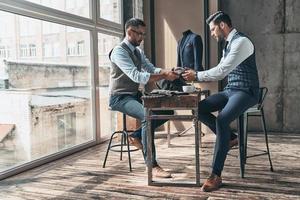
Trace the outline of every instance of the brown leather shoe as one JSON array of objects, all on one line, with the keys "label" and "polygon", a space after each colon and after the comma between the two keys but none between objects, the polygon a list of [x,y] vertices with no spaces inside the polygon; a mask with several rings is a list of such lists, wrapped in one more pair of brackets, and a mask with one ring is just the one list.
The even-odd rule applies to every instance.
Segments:
[{"label": "brown leather shoe", "polygon": [[128,137],[129,144],[134,146],[138,149],[143,149],[143,146],[140,140],[140,139],[129,136]]},{"label": "brown leather shoe", "polygon": [[168,172],[163,169],[158,165],[152,168],[152,175],[159,178],[169,178],[173,177],[170,175],[172,174]]},{"label": "brown leather shoe", "polygon": [[222,182],[222,178],[214,174],[211,174],[210,176],[205,182],[202,186],[201,189],[201,191],[205,192],[209,192],[219,189],[220,185],[221,187]]},{"label": "brown leather shoe", "polygon": [[238,145],[238,138],[234,138],[236,139],[230,140],[229,145],[230,150],[232,147],[233,149],[233,147]]}]

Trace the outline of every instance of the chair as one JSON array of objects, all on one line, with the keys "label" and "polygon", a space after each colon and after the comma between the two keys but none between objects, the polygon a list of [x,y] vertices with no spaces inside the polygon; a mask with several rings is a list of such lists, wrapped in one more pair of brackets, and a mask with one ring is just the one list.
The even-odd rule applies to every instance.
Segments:
[{"label": "chair", "polygon": [[[128,141],[128,136],[130,132],[135,132],[132,130],[127,130],[126,121],[126,114],[122,113],[123,119],[123,126],[122,130],[120,130],[113,132],[110,138],[108,147],[106,153],[105,158],[103,164],[103,168],[105,168],[108,155],[109,151],[120,152],[120,160],[122,160],[123,152],[127,152],[128,154],[128,159],[130,172],[132,171],[131,160],[130,152],[137,151],[140,149],[130,149],[129,140]],[[121,138],[120,143],[117,143],[112,145],[112,141],[114,137],[117,134],[121,134]],[[116,149],[116,147],[120,147],[120,150]],[[126,148],[128,149],[123,149],[124,146],[128,147]]]},{"label": "chair", "polygon": [[[258,104],[250,108],[243,113],[243,118],[244,118],[242,123],[244,123],[242,126],[244,130],[244,138],[243,136],[244,142],[244,149],[245,150],[240,150],[241,153],[243,151],[244,155],[239,159],[243,159],[243,161],[242,161],[245,165],[247,158],[249,158],[264,155],[268,155],[269,162],[270,166],[270,170],[273,171],[273,167],[270,154],[268,140],[268,136],[265,119],[264,112],[264,101],[269,90],[265,87],[261,87],[259,90],[259,99]],[[249,156],[247,154],[247,148],[248,128],[248,118],[251,117],[261,117],[261,121],[263,130],[264,133],[266,146],[267,150],[262,153]],[[242,178],[243,176],[243,171],[242,173]]]}]

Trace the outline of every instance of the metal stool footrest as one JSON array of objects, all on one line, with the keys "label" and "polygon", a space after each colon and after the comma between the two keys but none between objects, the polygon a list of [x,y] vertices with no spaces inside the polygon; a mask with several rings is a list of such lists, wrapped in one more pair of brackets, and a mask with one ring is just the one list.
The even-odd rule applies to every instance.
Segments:
[{"label": "metal stool footrest", "polygon": [[[119,150],[113,148],[116,147],[127,146],[127,144],[114,144],[116,145],[111,145],[110,150],[110,151],[119,152],[128,152],[128,150],[121,150],[123,151]],[[140,150],[136,148],[134,149],[130,149],[129,151],[131,152]],[[129,146],[131,146],[130,144]]]},{"label": "metal stool footrest", "polygon": [[[129,141],[128,137],[130,132],[135,132],[132,130],[127,130],[126,125],[126,116],[123,112],[123,130],[113,132],[110,138],[105,157],[103,164],[103,168],[105,168],[106,163],[108,156],[109,151],[120,152],[120,160],[122,160],[123,152],[127,152],[130,172],[132,171],[131,163],[131,159],[130,152],[136,151],[140,150],[136,148],[132,149],[130,149]],[[121,139],[120,143],[114,144],[112,146],[112,140],[115,138],[113,137],[117,134],[121,134]],[[120,147],[120,149],[115,149],[118,147]],[[122,149],[124,148],[122,147],[128,147],[126,148]]]}]

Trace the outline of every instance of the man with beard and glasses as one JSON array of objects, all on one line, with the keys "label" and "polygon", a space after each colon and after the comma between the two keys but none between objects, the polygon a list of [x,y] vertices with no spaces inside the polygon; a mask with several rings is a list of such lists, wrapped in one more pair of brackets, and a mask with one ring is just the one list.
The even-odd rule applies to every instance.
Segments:
[{"label": "man with beard and glasses", "polygon": [[[141,121],[141,128],[129,136],[129,143],[143,150],[144,159],[147,160],[146,156],[147,154],[147,136],[146,132],[147,128],[147,123],[145,117],[145,111],[140,98],[141,95],[138,89],[140,84],[144,85],[150,82],[155,82],[164,79],[172,81],[175,79],[179,78],[178,74],[170,70],[165,70],[158,68],[151,64],[144,54],[144,53],[139,47],[141,43],[144,39],[146,34],[146,25],[141,19],[132,18],[127,21],[125,25],[126,36],[123,41],[112,50],[110,54],[110,59],[112,64],[110,78],[110,96],[109,105],[112,109],[126,114]],[[154,142],[153,143],[153,153],[151,163],[147,163],[148,167],[151,164],[153,169],[152,171],[154,176],[164,178],[170,178],[171,174],[160,167],[156,160],[156,154]],[[152,131],[151,134],[154,134],[154,129],[163,124],[167,120],[154,120],[151,127]],[[157,111],[156,114],[173,114],[173,111]]]},{"label": "man with beard and glasses", "polygon": [[[211,96],[199,102],[199,120],[208,126],[216,135],[216,141],[214,151],[211,174],[203,185],[201,189],[206,192],[216,190],[220,187],[222,182],[221,175],[228,151],[234,146],[238,144],[237,136],[230,130],[230,123],[248,109],[258,102],[259,90],[259,82],[255,56],[255,49],[253,44],[249,38],[232,27],[230,16],[220,10],[209,17],[206,21],[210,28],[211,36],[219,42],[225,40],[225,47],[223,51],[223,55],[218,65],[206,71],[196,72],[193,70],[187,70],[183,75],[184,79],[188,81],[216,81],[221,80],[227,76],[228,83],[224,90]],[[211,113],[219,110],[219,114],[216,116]]]}]

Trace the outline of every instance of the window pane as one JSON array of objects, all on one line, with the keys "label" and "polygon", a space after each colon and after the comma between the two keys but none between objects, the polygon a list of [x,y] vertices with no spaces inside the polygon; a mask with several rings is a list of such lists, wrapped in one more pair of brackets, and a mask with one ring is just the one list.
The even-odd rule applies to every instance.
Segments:
[{"label": "window pane", "polygon": [[89,10],[89,0],[25,0],[23,1],[28,1],[45,6],[55,9],[78,15],[80,16],[89,18],[90,17]]},{"label": "window pane", "polygon": [[0,11],[0,31],[0,51],[0,172],[13,167],[63,150],[94,139],[92,127],[91,94],[90,36],[89,31],[34,19]]},{"label": "window pane", "polygon": [[109,84],[110,70],[110,63],[108,55],[111,49],[120,42],[121,38],[104,34],[100,33],[98,35],[98,41],[99,63],[99,83],[100,97],[99,95],[100,103],[100,110],[101,136],[102,138],[107,136],[110,135],[113,130],[115,130],[116,122],[117,118],[116,117],[116,113],[109,110],[108,106],[109,94],[108,88]]},{"label": "window pane", "polygon": [[121,24],[121,0],[100,0],[100,17],[107,20]]}]

